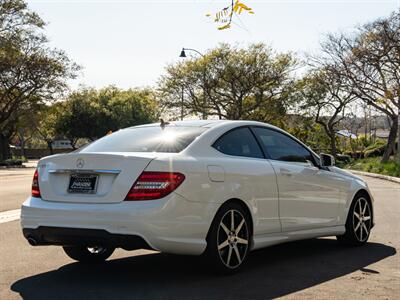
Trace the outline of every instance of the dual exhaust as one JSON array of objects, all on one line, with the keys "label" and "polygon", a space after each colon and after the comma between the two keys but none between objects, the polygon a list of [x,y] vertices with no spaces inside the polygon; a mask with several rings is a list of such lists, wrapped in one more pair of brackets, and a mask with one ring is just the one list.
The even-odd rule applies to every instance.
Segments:
[{"label": "dual exhaust", "polygon": [[32,236],[28,236],[27,239],[28,243],[32,246],[36,246],[38,245],[38,241],[33,237]]}]

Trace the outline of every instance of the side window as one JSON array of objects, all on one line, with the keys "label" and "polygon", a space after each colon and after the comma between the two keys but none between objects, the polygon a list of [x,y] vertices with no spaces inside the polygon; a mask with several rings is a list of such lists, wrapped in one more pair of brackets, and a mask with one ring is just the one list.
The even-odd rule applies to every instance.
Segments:
[{"label": "side window", "polygon": [[221,136],[213,145],[214,148],[221,152],[225,154],[236,156],[241,156],[257,158],[264,158],[263,154],[257,142],[254,137],[249,128],[245,127],[235,129]]},{"label": "side window", "polygon": [[309,163],[313,164],[313,159],[310,151],[300,144],[291,138],[277,131],[259,127],[253,128],[256,135],[258,137],[265,152],[268,153],[271,159],[276,160],[292,162],[296,162]]}]

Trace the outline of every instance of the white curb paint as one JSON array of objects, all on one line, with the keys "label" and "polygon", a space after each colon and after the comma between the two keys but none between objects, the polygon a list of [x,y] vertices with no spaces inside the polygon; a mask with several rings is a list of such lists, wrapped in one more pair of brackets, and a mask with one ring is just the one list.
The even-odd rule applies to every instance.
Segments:
[{"label": "white curb paint", "polygon": [[0,213],[0,224],[12,221],[19,220],[20,218],[21,213],[21,209],[14,209],[16,210],[12,210],[1,212]]}]

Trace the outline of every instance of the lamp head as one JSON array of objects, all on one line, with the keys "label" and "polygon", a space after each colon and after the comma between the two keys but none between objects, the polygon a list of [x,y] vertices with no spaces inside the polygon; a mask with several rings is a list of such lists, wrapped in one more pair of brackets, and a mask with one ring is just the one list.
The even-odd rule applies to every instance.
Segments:
[{"label": "lamp head", "polygon": [[185,50],[183,47],[179,57],[184,58],[186,58],[187,57],[185,51]]}]

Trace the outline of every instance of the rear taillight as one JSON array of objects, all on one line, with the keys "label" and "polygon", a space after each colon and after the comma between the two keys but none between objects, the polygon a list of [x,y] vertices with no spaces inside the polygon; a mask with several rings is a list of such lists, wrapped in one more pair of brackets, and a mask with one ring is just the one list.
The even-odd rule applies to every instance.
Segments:
[{"label": "rear taillight", "polygon": [[185,178],[183,174],[179,173],[165,172],[143,172],[136,181],[131,188],[127,195],[125,200],[151,200],[163,198],[174,190],[182,183]]},{"label": "rear taillight", "polygon": [[31,195],[34,197],[40,197],[41,195],[40,196],[39,179],[38,172],[36,169],[33,177],[32,186]]}]

